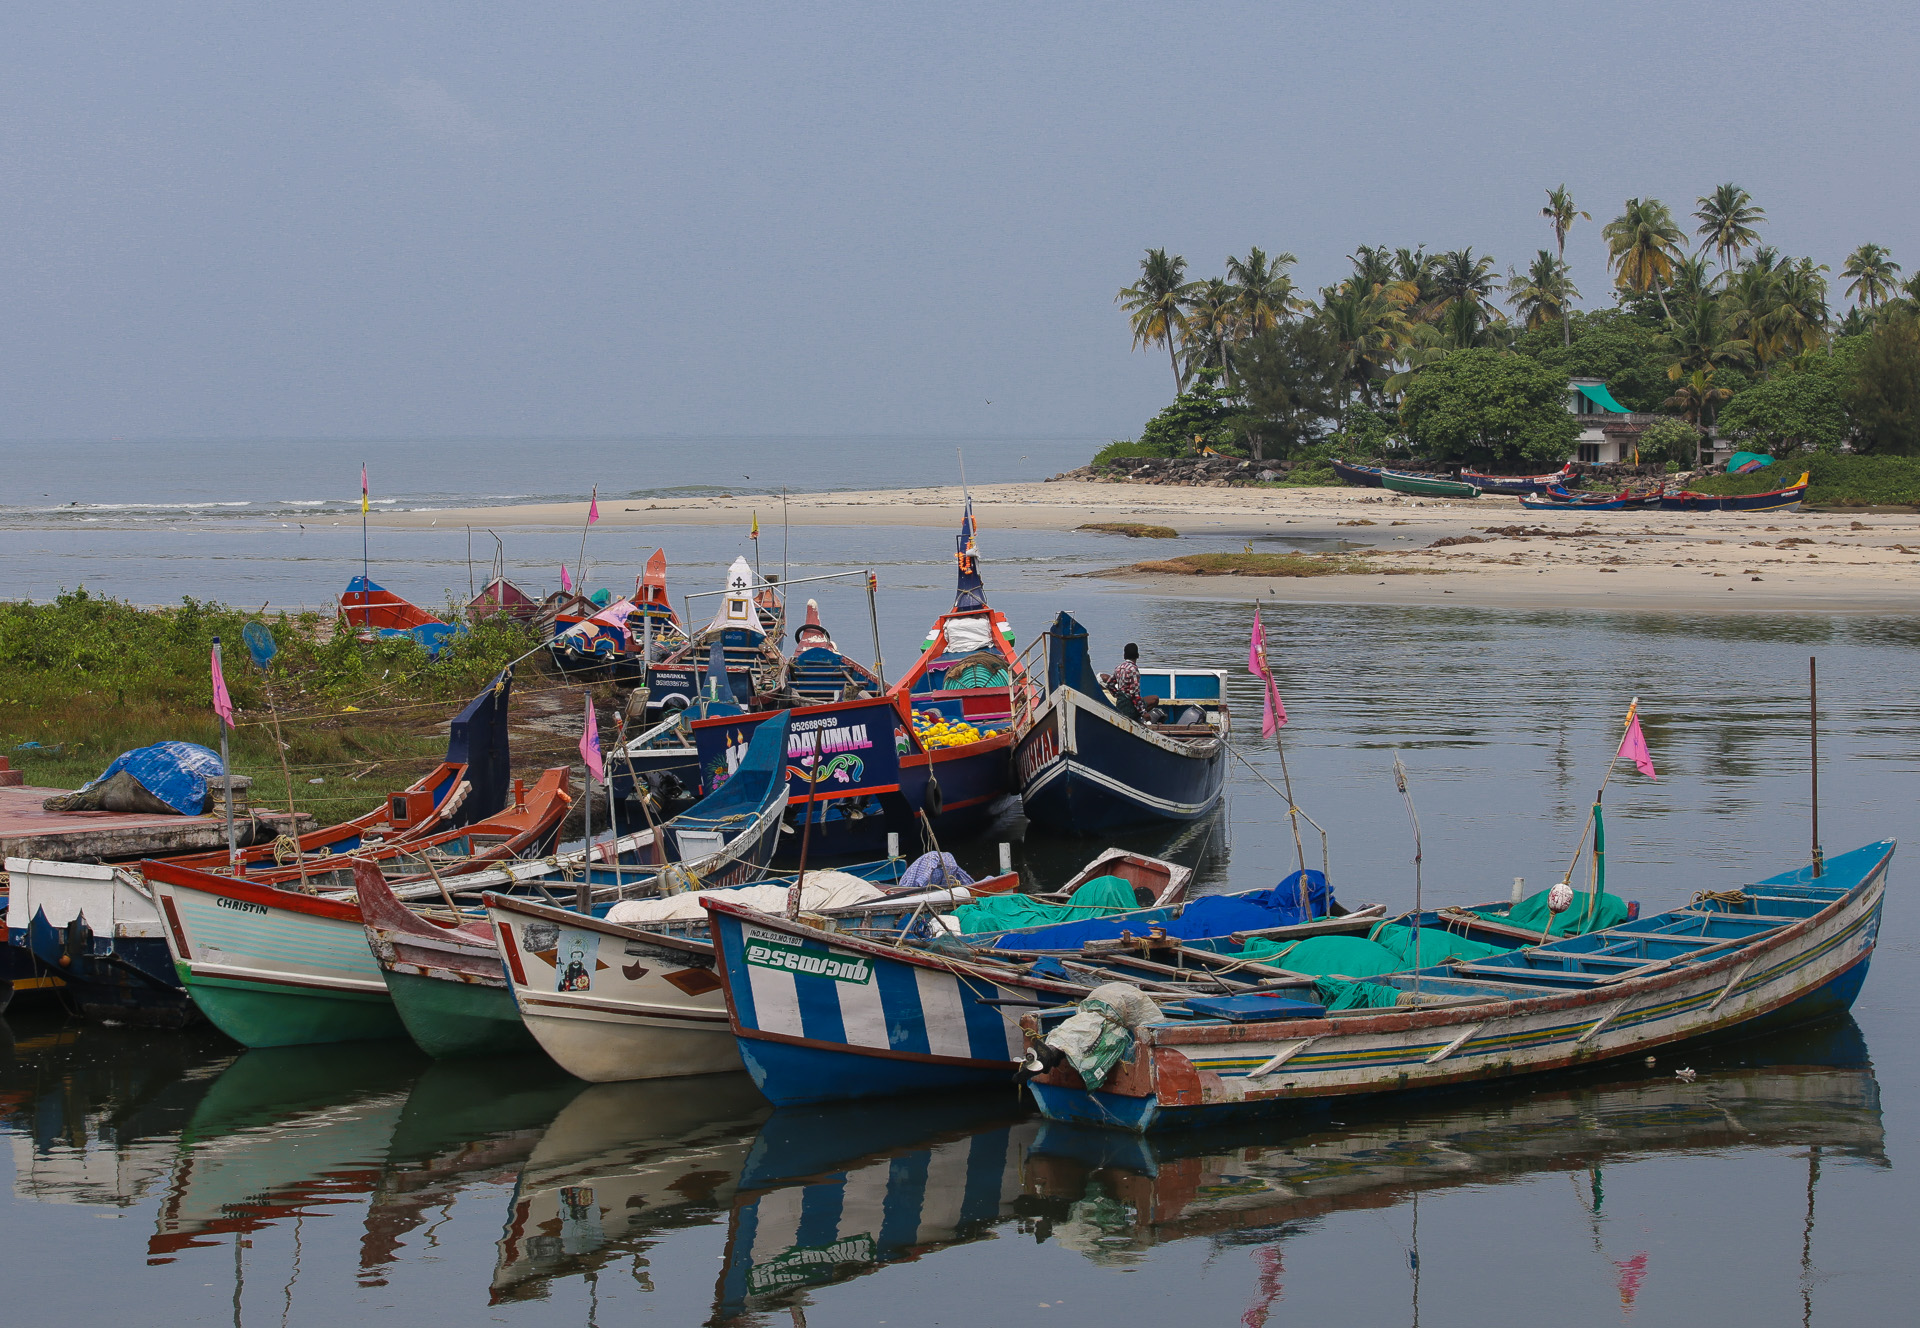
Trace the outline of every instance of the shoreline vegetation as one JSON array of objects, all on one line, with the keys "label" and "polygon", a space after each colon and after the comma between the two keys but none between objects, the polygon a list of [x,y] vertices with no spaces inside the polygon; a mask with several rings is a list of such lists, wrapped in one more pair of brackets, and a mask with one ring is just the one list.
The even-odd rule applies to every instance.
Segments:
[{"label": "shoreline vegetation", "polygon": [[[1493,258],[1473,251],[1360,244],[1349,257],[1353,274],[1310,299],[1294,288],[1292,253],[1229,255],[1222,276],[1192,279],[1184,255],[1147,249],[1137,280],[1117,294],[1137,349],[1166,351],[1174,398],[1134,439],[1114,440],[1091,463],[1210,454],[1296,465],[1292,483],[1321,482],[1330,456],[1419,468],[1458,465],[1509,473],[1535,472],[1572,456],[1580,425],[1566,406],[1569,379],[1599,380],[1638,418],[1640,460],[1692,471],[1706,442],[1772,455],[1779,466],[1798,467],[1801,455],[1887,459],[1920,455],[1920,272],[1907,278],[1886,247],[1866,242],[1833,267],[1762,242],[1766,215],[1746,191],[1729,182],[1698,198],[1687,223],[1657,198],[1629,198],[1597,232],[1564,185],[1548,191],[1540,215],[1553,244],[1503,276]],[[1581,311],[1566,259],[1569,236],[1597,238],[1612,276],[1614,308]],[[1836,281],[1853,304],[1841,315],[1832,306]],[[1907,501],[1920,500],[1918,479],[1901,487]]]},{"label": "shoreline vegetation", "polygon": [[[119,753],[156,742],[181,739],[218,750],[219,723],[212,709],[210,653],[214,636],[223,639],[224,673],[235,708],[236,727],[228,734],[234,770],[253,777],[250,805],[265,810],[288,807],[288,782],[275,746],[275,711],[296,807],[327,825],[349,818],[432,767],[445,751],[449,719],[508,662],[538,644],[530,629],[504,618],[488,619],[452,641],[437,660],[408,638],[361,642],[316,611],[265,617],[279,650],[266,675],[252,663],[240,631],[255,614],[190,598],[173,607],[146,608],[88,594],[83,588],[45,604],[0,602],[0,664],[10,684],[0,696],[0,751],[31,787],[74,788],[99,775]],[[545,758],[562,765],[572,740],[542,729],[545,707],[537,656],[521,666],[510,712],[517,770]],[[576,683],[565,704],[577,731]]]}]

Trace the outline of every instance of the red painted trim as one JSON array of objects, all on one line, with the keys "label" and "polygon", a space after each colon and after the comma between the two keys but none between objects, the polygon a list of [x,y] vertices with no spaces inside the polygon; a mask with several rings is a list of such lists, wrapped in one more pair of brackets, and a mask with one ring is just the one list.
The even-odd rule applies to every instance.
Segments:
[{"label": "red painted trim", "polygon": [[363,920],[359,906],[284,890],[246,880],[218,875],[161,861],[147,860],[140,863],[140,870],[147,879],[160,881],[177,889],[186,889],[270,908],[361,925]]},{"label": "red painted trim", "polygon": [[527,987],[528,983],[511,926],[503,922],[496,922],[495,926],[499,945],[505,955],[514,983],[520,987]]},{"label": "red painted trim", "polygon": [[180,958],[191,964],[192,958],[184,929],[180,921],[171,895],[162,894],[161,901]]}]

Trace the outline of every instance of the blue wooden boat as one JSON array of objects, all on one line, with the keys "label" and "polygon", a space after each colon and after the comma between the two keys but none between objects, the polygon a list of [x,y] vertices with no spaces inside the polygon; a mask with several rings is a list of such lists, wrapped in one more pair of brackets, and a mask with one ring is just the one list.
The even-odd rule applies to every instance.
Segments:
[{"label": "blue wooden boat", "polygon": [[1141,704],[1164,719],[1133,718],[1120,711],[1091,668],[1087,632],[1064,611],[1034,648],[1045,647],[1047,689],[1043,700],[1028,710],[1024,690],[1016,698],[1014,765],[1027,819],[1048,829],[1083,835],[1154,820],[1184,822],[1198,819],[1218,804],[1225,783],[1229,721],[1224,671],[1140,667]]},{"label": "blue wooden boat", "polygon": [[[1541,945],[1521,944],[1503,954],[1367,979],[1392,1008],[1329,1009],[1314,1002],[1312,982],[1259,997],[1239,997],[1203,1018],[1162,1017],[1133,1029],[1134,1045],[1099,1085],[1088,1085],[1067,1062],[1042,1070],[1030,1083],[1039,1107],[1049,1118],[1143,1133],[1277,1115],[1329,1098],[1427,1089],[1645,1055],[1699,1039],[1747,1035],[1844,1013],[1862,988],[1877,939],[1893,842],[1882,841],[1685,906]],[[1029,1032],[1040,1034],[1046,1021],[1030,1015]],[[1281,1017],[1257,1012],[1267,999]],[[1438,914],[1420,923],[1445,924]]]},{"label": "blue wooden boat", "polygon": [[1659,503],[1661,510],[1701,511],[1766,512],[1798,509],[1803,500],[1810,476],[1804,472],[1796,483],[1787,487],[1763,493],[1739,495],[1713,495],[1685,492],[1661,497]]},{"label": "blue wooden boat", "polygon": [[850,692],[876,694],[884,689],[880,679],[874,671],[840,650],[820,621],[817,601],[808,599],[806,620],[795,632],[794,652],[788,666],[787,687],[791,693],[814,705],[844,699]]},{"label": "blue wooden boat", "polygon": [[[1025,1049],[1018,1018],[1023,1009],[1077,999],[1103,980],[1160,973],[1150,960],[1144,970],[1127,953],[1081,954],[1087,940],[1162,931],[1203,934],[1255,931],[1280,937],[1369,928],[1381,919],[1377,911],[1300,923],[1291,890],[1278,888],[1124,913],[1099,919],[965,938],[942,935],[921,946],[897,944],[898,933],[887,933],[886,944],[841,930],[828,932],[708,897],[705,903],[733,1033],[746,1068],[769,1099],[781,1106],[1006,1085]],[[1230,964],[1188,973],[1207,992],[1261,981]],[[1055,953],[1078,965],[1068,969]]]},{"label": "blue wooden boat", "polygon": [[1384,487],[1380,468],[1358,464],[1348,463],[1338,459],[1331,459],[1329,463],[1338,478],[1348,485],[1377,488]]},{"label": "blue wooden boat", "polygon": [[657,548],[638,579],[633,598],[603,606],[578,594],[565,598],[553,608],[548,652],[557,668],[568,676],[637,684],[645,680],[647,664],[669,658],[688,647],[689,637],[669,601],[664,550]]}]

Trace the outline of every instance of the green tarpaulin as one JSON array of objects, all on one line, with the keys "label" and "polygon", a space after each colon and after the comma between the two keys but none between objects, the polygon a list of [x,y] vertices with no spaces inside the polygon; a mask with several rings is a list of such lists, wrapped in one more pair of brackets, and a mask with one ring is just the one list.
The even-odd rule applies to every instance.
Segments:
[{"label": "green tarpaulin", "polygon": [[1547,902],[1549,891],[1542,891],[1528,897],[1509,911],[1494,909],[1479,910],[1480,915],[1490,920],[1536,931],[1547,929],[1548,919],[1552,918],[1550,934],[1555,937],[1579,935],[1617,925],[1628,918],[1628,904],[1618,896],[1576,891],[1572,905],[1557,917],[1552,917]]},{"label": "green tarpaulin", "polygon": [[970,935],[1083,920],[1139,908],[1132,886],[1120,877],[1108,875],[1090,881],[1077,888],[1068,904],[1049,904],[1019,893],[989,896],[953,910],[963,932]]},{"label": "green tarpaulin", "polygon": [[1613,398],[1605,385],[1579,385],[1577,390],[1591,402],[1609,412],[1625,414],[1630,412]]},{"label": "green tarpaulin", "polygon": [[[1509,952],[1508,948],[1473,941],[1441,928],[1425,927],[1419,930],[1418,967],[1430,967],[1451,958],[1478,960]],[[1382,924],[1371,933],[1371,939],[1399,957],[1408,971],[1415,967],[1415,961],[1413,929],[1395,924]]]}]

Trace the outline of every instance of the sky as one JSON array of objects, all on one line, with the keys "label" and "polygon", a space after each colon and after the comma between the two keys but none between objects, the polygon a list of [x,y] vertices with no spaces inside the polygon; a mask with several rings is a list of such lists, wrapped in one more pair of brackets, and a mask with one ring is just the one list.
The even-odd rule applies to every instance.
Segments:
[{"label": "sky", "polygon": [[975,4],[361,3],[259,5],[146,0],[11,8],[0,22],[0,439],[402,437],[718,434],[1131,436],[1172,394],[1165,351],[1135,351],[1115,298],[1148,246],[1167,246],[1204,277],[1251,245],[1297,254],[1296,282],[1310,292],[1341,277],[1356,244],[1468,246],[1517,268],[1550,241],[1543,191],[1564,182],[1595,220],[1575,225],[1567,255],[1588,307],[1612,302],[1599,228],[1630,194],[1665,199],[1682,218],[1718,182],[1737,181],[1767,210],[1766,241],[1833,266],[1868,239],[1918,268],[1920,9],[1882,4],[1607,5]]}]

